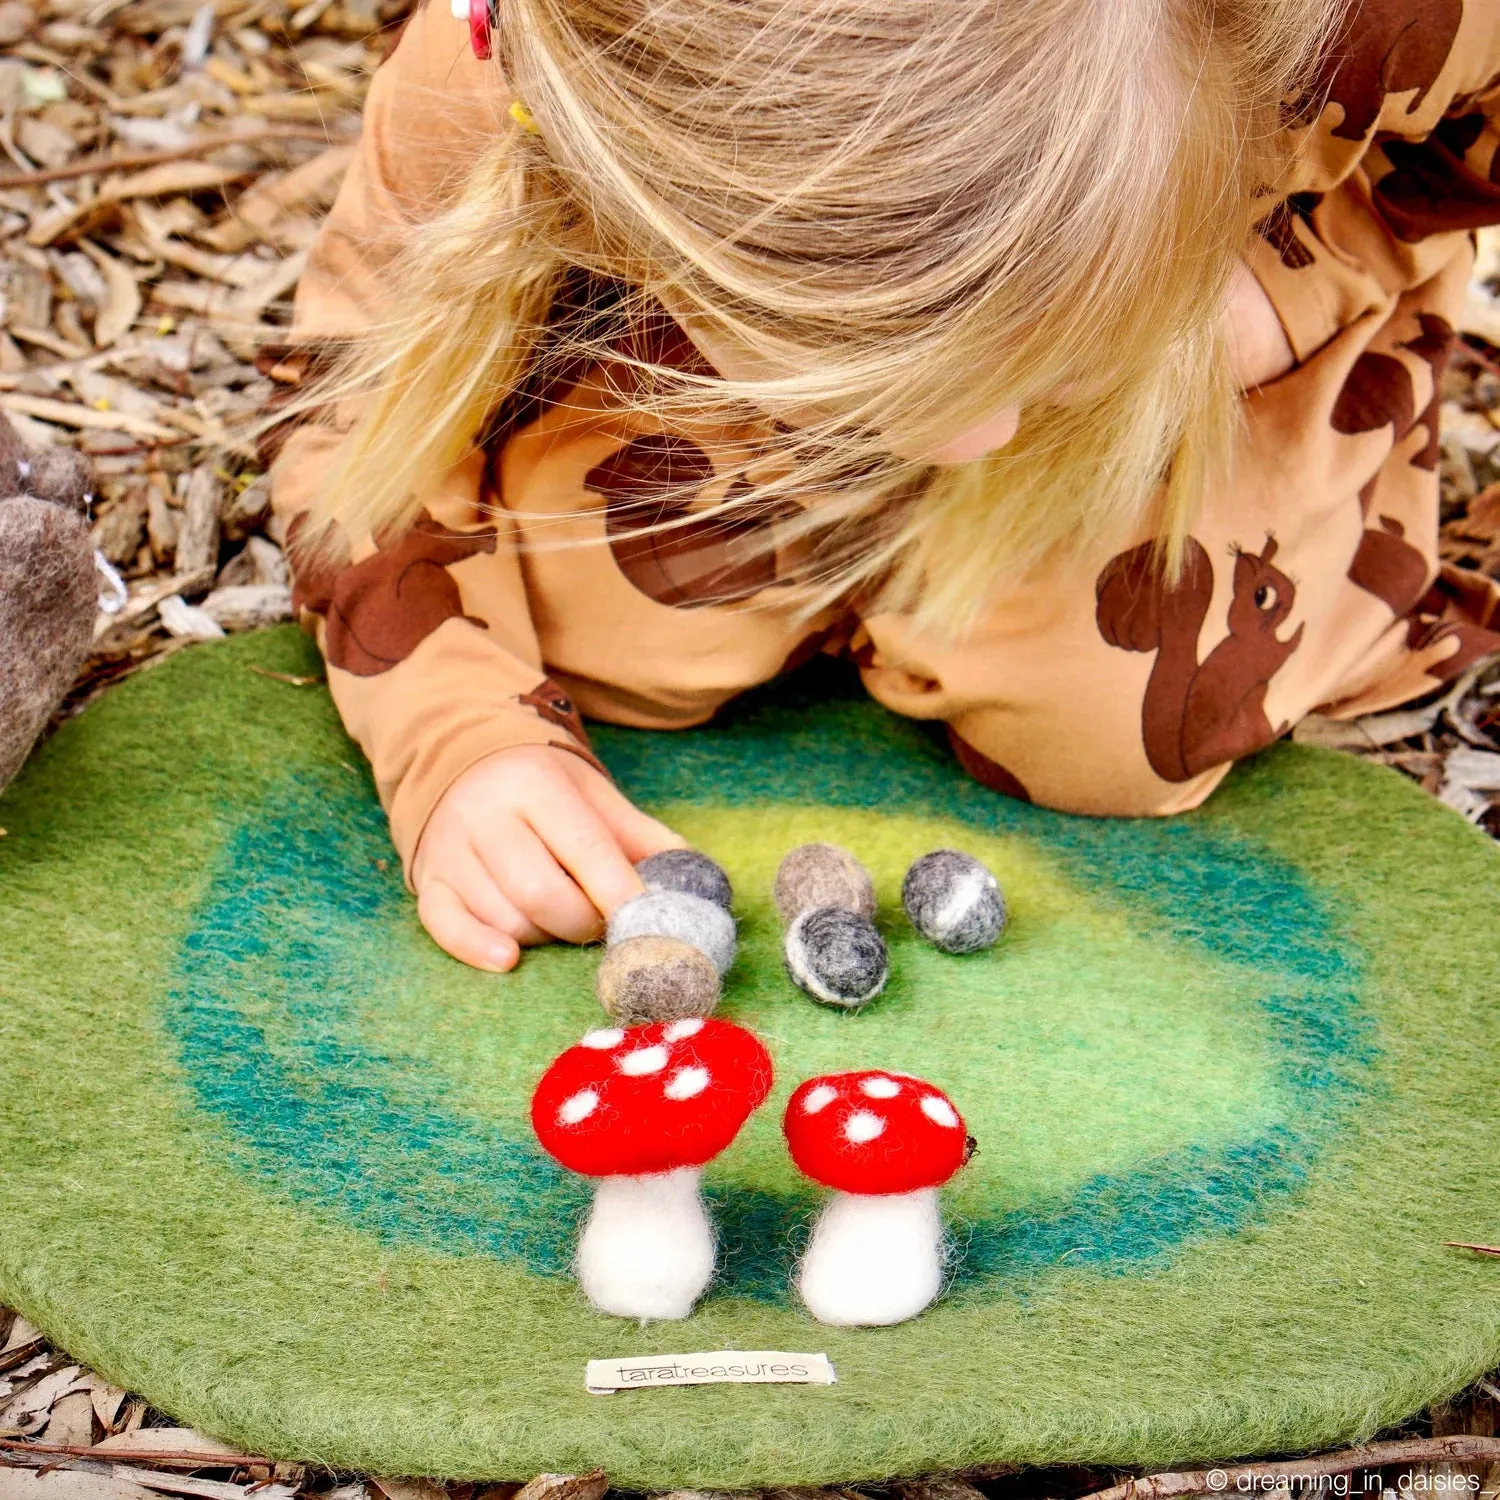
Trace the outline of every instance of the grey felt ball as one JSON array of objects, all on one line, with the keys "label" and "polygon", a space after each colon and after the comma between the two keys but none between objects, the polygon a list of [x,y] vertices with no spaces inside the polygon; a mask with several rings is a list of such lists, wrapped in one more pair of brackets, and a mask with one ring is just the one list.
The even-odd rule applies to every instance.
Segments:
[{"label": "grey felt ball", "polygon": [[869,917],[842,907],[823,907],[805,911],[795,919],[785,934],[784,953],[788,973],[800,989],[822,1003],[847,1009],[859,1008],[884,988],[888,973],[888,956],[886,945]]},{"label": "grey felt ball", "polygon": [[1005,900],[995,876],[981,861],[955,849],[941,849],[919,857],[908,869],[902,884],[902,902],[915,929],[941,950],[957,954],[979,951],[992,945],[1004,931],[1008,918]]},{"label": "grey felt ball", "polygon": [[732,908],[733,888],[727,874],[714,860],[699,851],[691,849],[671,849],[656,853],[639,862],[634,868],[650,890],[678,891],[711,901],[728,911]]},{"label": "grey felt ball", "polygon": [[875,912],[875,892],[870,874],[851,853],[835,845],[824,843],[808,843],[791,850],[780,863],[774,883],[773,896],[782,920],[789,923],[803,912],[814,908],[841,907],[869,917]]},{"label": "grey felt ball", "polygon": [[696,948],[710,959],[720,975],[726,972],[735,958],[736,936],[734,920],[723,907],[702,897],[678,891],[648,890],[617,907],[608,922],[607,943],[612,946],[638,936],[658,936],[675,938]]}]

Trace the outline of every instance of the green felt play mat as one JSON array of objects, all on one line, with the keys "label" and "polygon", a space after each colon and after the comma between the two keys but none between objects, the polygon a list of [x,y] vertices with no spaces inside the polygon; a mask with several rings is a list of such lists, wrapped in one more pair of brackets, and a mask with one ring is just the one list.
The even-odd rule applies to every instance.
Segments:
[{"label": "green felt play mat", "polygon": [[[117,689],[49,741],[0,809],[0,1293],[75,1355],[177,1417],[251,1450],[365,1471],[502,1478],[601,1466],[622,1486],[735,1488],[870,1478],[1009,1462],[1171,1463],[1354,1440],[1457,1389],[1500,1358],[1500,1267],[1441,1244],[1500,1238],[1500,852],[1398,775],[1331,754],[1284,746],[1240,769],[1200,813],[1165,821],[1109,822],[1053,816],[966,780],[932,729],[888,716],[845,679],[814,670],[735,706],[717,726],[674,736],[601,728],[595,743],[626,791],[725,863],[736,883],[743,944],[720,1012],[759,1031],[779,1069],[774,1099],[705,1178],[724,1244],[722,1277],[691,1322],[644,1329],[591,1312],[565,1275],[586,1188],[539,1153],[525,1121],[529,1090],[550,1058],[601,1021],[590,985],[597,951],[538,949],[509,977],[468,971],[429,944],[403,888],[366,772],[322,690],[281,679],[317,671],[312,647],[291,628],[192,649]],[[874,1332],[820,1328],[787,1297],[787,1274],[819,1198],[791,1169],[779,1137],[780,1106],[799,1079],[869,1065],[923,1073],[955,1098],[981,1146],[948,1195],[957,1261],[945,1299],[912,1324]],[[814,1007],[783,977],[769,883],[781,853],[813,838],[846,843],[875,870],[893,962],[887,993],[855,1017]],[[896,898],[909,859],[940,845],[960,845],[991,863],[1011,900],[1012,928],[993,952],[957,959],[919,944]],[[588,1358],[726,1348],[829,1353],[835,1386],[720,1386],[591,1397],[583,1387]]]}]

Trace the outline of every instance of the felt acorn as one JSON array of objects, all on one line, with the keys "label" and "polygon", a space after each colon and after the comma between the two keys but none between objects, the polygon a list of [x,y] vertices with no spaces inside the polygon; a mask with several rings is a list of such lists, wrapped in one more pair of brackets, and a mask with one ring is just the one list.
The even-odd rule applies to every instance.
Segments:
[{"label": "felt acorn", "polygon": [[785,923],[784,955],[787,972],[800,989],[818,1002],[844,1009],[857,1009],[882,991],[888,975],[888,952],[873,920],[876,903],[873,882],[866,868],[848,851],[830,844],[810,843],[792,850],[780,863],[773,889],[774,901]]},{"label": "felt acorn", "polygon": [[568,1169],[595,1180],[593,1205],[578,1244],[574,1267],[582,1290],[596,1309],[619,1316],[643,1319],[686,1318],[712,1279],[716,1240],[699,1191],[700,1168],[727,1148],[770,1091],[773,1067],[767,1051],[753,1034],[726,1021],[693,1017],[629,1029],[613,1028],[592,1032],[553,1061],[536,1088],[531,1105],[532,1126],[542,1147]]},{"label": "felt acorn", "polygon": [[961,1116],[941,1089],[911,1075],[890,1071],[857,1071],[822,1076],[802,1082],[788,1101],[782,1125],[793,1161],[806,1176],[833,1190],[795,1273],[796,1290],[807,1309],[821,1322],[842,1326],[883,1326],[905,1321],[925,1309],[941,1292],[945,1250],[937,1192],[968,1160],[975,1149]]},{"label": "felt acorn", "polygon": [[915,929],[938,949],[953,954],[973,953],[993,945],[1004,931],[1009,917],[1004,895],[994,874],[979,860],[956,849],[940,849],[917,858],[907,870],[902,887],[902,903]]},{"label": "felt acorn", "polygon": [[727,875],[709,857],[693,850],[669,850],[643,860],[636,867],[648,889],[622,904],[610,917],[606,932],[607,951],[596,974],[595,992],[609,1016],[626,1025],[710,1014],[718,1004],[721,976],[730,967],[736,952],[735,924],[729,909],[733,894]]}]

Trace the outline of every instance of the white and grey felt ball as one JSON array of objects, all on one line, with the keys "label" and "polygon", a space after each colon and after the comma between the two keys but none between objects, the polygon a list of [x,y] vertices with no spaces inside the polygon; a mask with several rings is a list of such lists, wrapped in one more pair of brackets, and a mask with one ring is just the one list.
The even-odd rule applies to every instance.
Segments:
[{"label": "white and grey felt ball", "polygon": [[915,929],[942,951],[957,954],[974,952],[991,946],[1004,931],[1008,918],[1007,906],[995,875],[981,862],[968,854],[952,849],[941,849],[919,857],[908,869],[902,884],[902,902]]},{"label": "white and grey felt ball", "polygon": [[656,853],[639,862],[634,868],[649,890],[676,891],[710,900],[729,912],[732,908],[733,891],[728,875],[716,862],[701,852],[693,849],[670,849]]},{"label": "white and grey felt ball", "polygon": [[606,940],[611,947],[630,938],[645,936],[671,937],[688,944],[706,955],[722,977],[733,962],[736,950],[735,922],[728,911],[714,901],[681,891],[650,889],[619,905],[609,919]]},{"label": "white and grey felt ball", "polygon": [[788,927],[783,944],[787,972],[800,989],[822,1003],[847,1009],[859,1008],[880,993],[888,976],[888,956],[886,945],[869,917],[842,907],[823,907],[805,910]]}]

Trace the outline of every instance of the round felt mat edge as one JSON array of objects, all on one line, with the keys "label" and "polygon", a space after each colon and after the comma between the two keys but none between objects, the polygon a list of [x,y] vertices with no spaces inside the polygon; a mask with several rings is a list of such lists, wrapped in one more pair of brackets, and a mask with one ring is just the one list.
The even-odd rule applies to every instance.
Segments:
[{"label": "round felt mat edge", "polygon": [[[1169,1434],[1131,1403],[1113,1403],[1101,1388],[1091,1431],[1066,1426],[1053,1414],[1036,1412],[1013,1451],[1000,1457],[982,1441],[987,1398],[981,1390],[956,1401],[913,1442],[890,1439],[878,1468],[861,1467],[859,1453],[809,1462],[799,1450],[798,1432],[827,1424],[834,1409],[853,1416],[860,1405],[857,1392],[846,1388],[835,1405],[827,1394],[793,1390],[758,1391],[757,1399],[775,1415],[754,1425],[778,1428],[774,1443],[762,1433],[754,1454],[690,1454],[673,1428],[694,1412],[735,1412],[744,1392],[672,1392],[670,1405],[640,1408],[634,1441],[616,1444],[610,1467],[617,1483],[662,1486],[662,1459],[676,1464],[674,1484],[737,1488],[745,1484],[744,1458],[763,1466],[752,1484],[854,1480],[1003,1461],[1157,1463],[1236,1456],[1222,1445],[1245,1430],[1246,1413],[1207,1399]],[[420,1431],[425,1414],[419,1392],[403,1410],[389,1408],[353,1425],[349,1414],[278,1400],[250,1404],[232,1381],[215,1382],[188,1360],[175,1382],[156,1375],[150,1395],[169,1412],[273,1456],[310,1458],[356,1469],[395,1472],[391,1426],[401,1429],[410,1472],[444,1473],[456,1478],[527,1478],[526,1468],[587,1466],[600,1455],[586,1443],[537,1463],[527,1459],[525,1424],[518,1422],[511,1470],[502,1474],[477,1447],[455,1465],[452,1444],[446,1465],[423,1461],[433,1453],[431,1435]],[[1432,1330],[1434,1359],[1403,1381],[1371,1369],[1332,1410],[1325,1390],[1299,1380],[1295,1362],[1269,1373],[1259,1397],[1265,1426],[1277,1447],[1306,1447],[1362,1437],[1427,1402],[1452,1393],[1487,1366],[1496,1352],[1496,1298],[1476,1272],[1469,1315]],[[90,1330],[108,1311],[92,1306],[85,1287],[49,1281],[43,1267],[14,1262],[0,1250],[0,1292],[71,1351],[119,1383],[142,1383]],[[316,658],[298,635],[273,633],[209,648],[295,675],[315,667]],[[1394,800],[1431,811],[1427,796],[1393,772],[1383,772]],[[1269,757],[1237,774],[1252,777],[1271,775]],[[1451,828],[1482,844],[1485,838],[1453,817]],[[666,1349],[673,1340],[655,1329],[646,1347]],[[1344,762],[1328,753],[1330,774],[1344,775]],[[1276,753],[1297,758],[1325,754],[1294,748]],[[289,1429],[300,1434],[295,1452],[284,1447]],[[70,744],[75,727],[66,725],[57,743]],[[637,1395],[592,1399],[633,1403]]]}]

